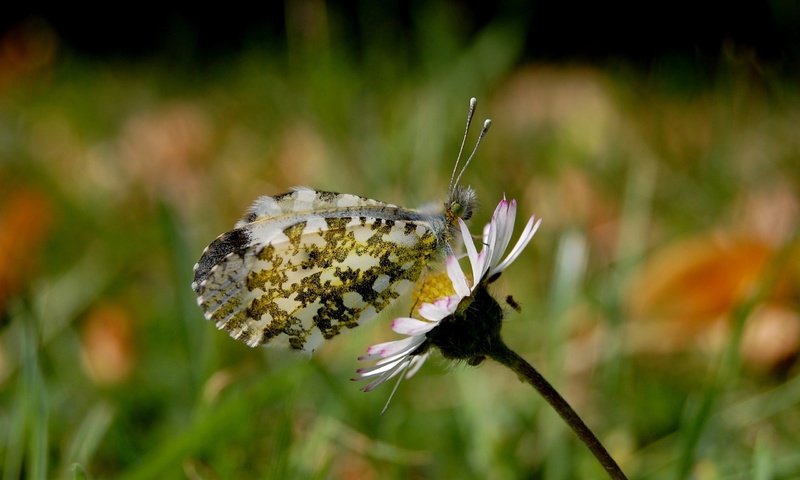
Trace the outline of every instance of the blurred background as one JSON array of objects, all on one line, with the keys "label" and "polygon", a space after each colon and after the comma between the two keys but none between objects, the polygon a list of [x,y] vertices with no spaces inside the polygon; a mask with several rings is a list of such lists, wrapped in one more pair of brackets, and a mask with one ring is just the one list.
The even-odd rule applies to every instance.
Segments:
[{"label": "blurred background", "polygon": [[334,2],[290,0],[260,8],[197,7],[189,11],[111,5],[99,8],[6,6],[0,20],[0,462],[3,478],[444,478],[541,479],[602,478],[601,468],[542,399],[509,372],[488,362],[475,369],[436,358],[401,386],[386,414],[379,415],[391,386],[366,394],[350,380],[367,345],[396,338],[388,323],[404,306],[328,343],[311,361],[279,350],[246,348],[204,320],[190,287],[193,265],[208,242],[231,227],[257,195],[280,193],[295,185],[349,192],[410,207],[442,200],[459,144],[469,96],[479,97],[478,116],[495,122],[466,178],[483,201],[471,227],[478,232],[503,194],[518,200],[520,215],[536,214],[545,220],[533,243],[495,286],[498,299],[513,294],[523,312],[509,311],[503,333],[510,346],[536,365],[577,409],[632,478],[775,479],[800,478],[800,253],[797,246],[800,211],[800,8],[792,1],[596,3],[514,2],[498,6],[483,2]]}]

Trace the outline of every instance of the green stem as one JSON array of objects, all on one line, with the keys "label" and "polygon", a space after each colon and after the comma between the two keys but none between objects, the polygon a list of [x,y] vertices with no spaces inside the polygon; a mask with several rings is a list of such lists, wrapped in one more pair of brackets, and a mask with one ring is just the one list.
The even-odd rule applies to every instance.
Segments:
[{"label": "green stem", "polygon": [[543,376],[530,364],[500,341],[494,343],[488,356],[511,369],[523,380],[531,384],[555,410],[573,430],[578,437],[589,449],[613,480],[626,480],[627,478],[621,469],[599,440],[569,404]]}]

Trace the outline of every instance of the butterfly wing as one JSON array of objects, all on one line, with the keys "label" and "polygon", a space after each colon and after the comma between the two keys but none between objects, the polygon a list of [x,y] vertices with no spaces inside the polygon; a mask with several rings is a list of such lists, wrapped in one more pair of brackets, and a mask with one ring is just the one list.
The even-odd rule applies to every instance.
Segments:
[{"label": "butterfly wing", "polygon": [[299,189],[287,194],[273,197],[260,197],[234,229],[220,236],[207,248],[196,266],[193,287],[206,317],[234,337],[254,347],[266,343],[312,352],[320,342],[370,319],[411,288],[443,243],[444,219],[442,215],[430,215],[353,195]]}]

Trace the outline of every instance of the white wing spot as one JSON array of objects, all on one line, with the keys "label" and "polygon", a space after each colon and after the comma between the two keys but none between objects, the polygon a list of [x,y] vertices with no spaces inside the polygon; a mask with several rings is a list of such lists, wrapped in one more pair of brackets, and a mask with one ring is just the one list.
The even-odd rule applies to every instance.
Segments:
[{"label": "white wing spot", "polygon": [[362,296],[356,292],[351,291],[345,293],[342,297],[343,304],[349,308],[363,309],[366,305]]},{"label": "white wing spot", "polygon": [[373,290],[379,293],[385,290],[389,286],[390,282],[390,277],[384,274],[380,274],[376,279],[372,286]]}]

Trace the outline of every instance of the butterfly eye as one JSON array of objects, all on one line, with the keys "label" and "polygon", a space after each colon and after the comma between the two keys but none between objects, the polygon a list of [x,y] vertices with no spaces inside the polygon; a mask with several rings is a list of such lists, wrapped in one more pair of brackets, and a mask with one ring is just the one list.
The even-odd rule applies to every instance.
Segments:
[{"label": "butterfly eye", "polygon": [[449,207],[450,213],[451,211],[455,218],[460,218],[465,221],[470,219],[473,213],[473,204],[469,202],[463,202],[458,200],[454,200],[450,202]]},{"label": "butterfly eye", "polygon": [[472,215],[477,202],[474,190],[470,187],[464,187],[459,185],[455,187],[452,197],[449,200],[447,205],[448,209],[453,215],[456,218],[460,218],[466,221],[470,219]]},{"label": "butterfly eye", "polygon": [[464,209],[464,205],[457,201],[455,201],[450,204],[450,209],[451,211],[456,217],[463,218]]}]

